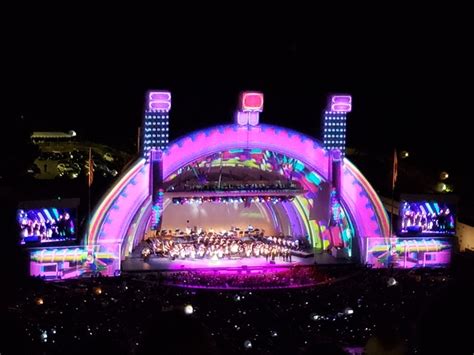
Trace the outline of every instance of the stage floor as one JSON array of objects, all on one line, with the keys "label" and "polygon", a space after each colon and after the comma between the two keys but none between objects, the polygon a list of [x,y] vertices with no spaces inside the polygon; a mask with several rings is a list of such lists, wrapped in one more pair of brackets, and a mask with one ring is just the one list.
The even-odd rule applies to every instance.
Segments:
[{"label": "stage floor", "polygon": [[316,264],[323,265],[350,264],[351,261],[343,259],[338,259],[326,253],[317,254],[313,257],[304,258],[293,256],[291,262],[282,260],[282,258],[277,258],[274,263],[265,260],[265,258],[259,257],[236,259],[221,259],[217,260],[203,259],[198,259],[194,260],[190,259],[180,260],[181,259],[172,260],[165,258],[152,256],[146,262],[140,257],[129,257],[122,261],[122,271],[154,271],[208,269],[239,268],[245,267],[250,268],[262,268],[260,267],[282,268],[300,265],[312,265]]}]

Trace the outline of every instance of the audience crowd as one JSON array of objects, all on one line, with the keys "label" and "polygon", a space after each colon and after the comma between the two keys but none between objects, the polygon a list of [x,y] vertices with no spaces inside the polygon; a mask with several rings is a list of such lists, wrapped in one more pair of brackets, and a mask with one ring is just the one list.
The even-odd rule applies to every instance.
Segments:
[{"label": "audience crowd", "polygon": [[[372,269],[350,265],[333,267],[314,266],[318,269],[295,268],[270,275],[229,275],[226,282],[223,275],[184,273],[143,273],[124,275],[114,278],[94,278],[51,283],[33,279],[19,291],[2,318],[7,326],[3,331],[2,354],[114,353],[123,354],[361,354],[365,348],[367,354],[398,354],[451,353],[455,354],[472,353],[468,322],[473,312],[467,303],[472,301],[471,279],[460,279],[445,269],[419,270]],[[202,286],[241,286],[241,290],[210,290],[205,288],[169,287],[176,284]],[[300,288],[281,289],[279,285],[303,285],[309,281],[317,281],[315,286]],[[269,284],[275,285],[273,289],[259,290]]]}]

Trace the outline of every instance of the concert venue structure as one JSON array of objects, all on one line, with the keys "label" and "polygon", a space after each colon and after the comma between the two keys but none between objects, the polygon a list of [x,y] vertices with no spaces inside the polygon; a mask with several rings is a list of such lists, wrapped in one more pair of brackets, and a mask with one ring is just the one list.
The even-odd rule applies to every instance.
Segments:
[{"label": "concert venue structure", "polygon": [[[256,92],[242,92],[234,122],[193,132],[169,143],[169,113],[171,109],[171,92],[150,90],[147,97],[142,129],[142,154],[117,180],[94,209],[89,228],[80,247],[33,250],[31,254],[31,264],[36,274],[70,278],[98,272],[104,275],[117,275],[119,271],[246,268],[273,268],[301,264],[379,261],[392,251],[388,216],[377,194],[362,174],[345,156],[346,116],[352,109],[352,97],[347,95],[332,95],[323,116],[323,142],[290,129],[261,123],[260,114],[263,110],[263,94]],[[436,252],[438,245],[424,247]],[[377,266],[387,265],[379,262]]]}]

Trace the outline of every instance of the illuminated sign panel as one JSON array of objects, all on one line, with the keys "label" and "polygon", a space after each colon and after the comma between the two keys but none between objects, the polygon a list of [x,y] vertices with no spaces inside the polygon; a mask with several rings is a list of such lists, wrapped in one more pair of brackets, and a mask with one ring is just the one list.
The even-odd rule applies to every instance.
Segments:
[{"label": "illuminated sign panel", "polygon": [[148,99],[147,106],[149,111],[169,111],[171,108],[171,93],[166,91],[152,91],[148,93]]},{"label": "illuminated sign panel", "polygon": [[241,110],[245,112],[248,111],[252,111],[261,112],[263,111],[263,107],[264,99],[263,93],[253,92],[243,92],[241,95]]},{"label": "illuminated sign panel", "polygon": [[351,112],[352,108],[352,97],[349,95],[332,95],[331,98],[330,106],[330,110],[334,112]]}]

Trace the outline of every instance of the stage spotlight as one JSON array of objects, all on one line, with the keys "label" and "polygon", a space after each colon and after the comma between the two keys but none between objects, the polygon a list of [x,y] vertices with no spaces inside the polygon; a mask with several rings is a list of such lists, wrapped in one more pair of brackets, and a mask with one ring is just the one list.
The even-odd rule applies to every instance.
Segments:
[{"label": "stage spotlight", "polygon": [[244,343],[244,347],[247,349],[248,349],[252,348],[252,344],[250,340],[246,340]]}]

